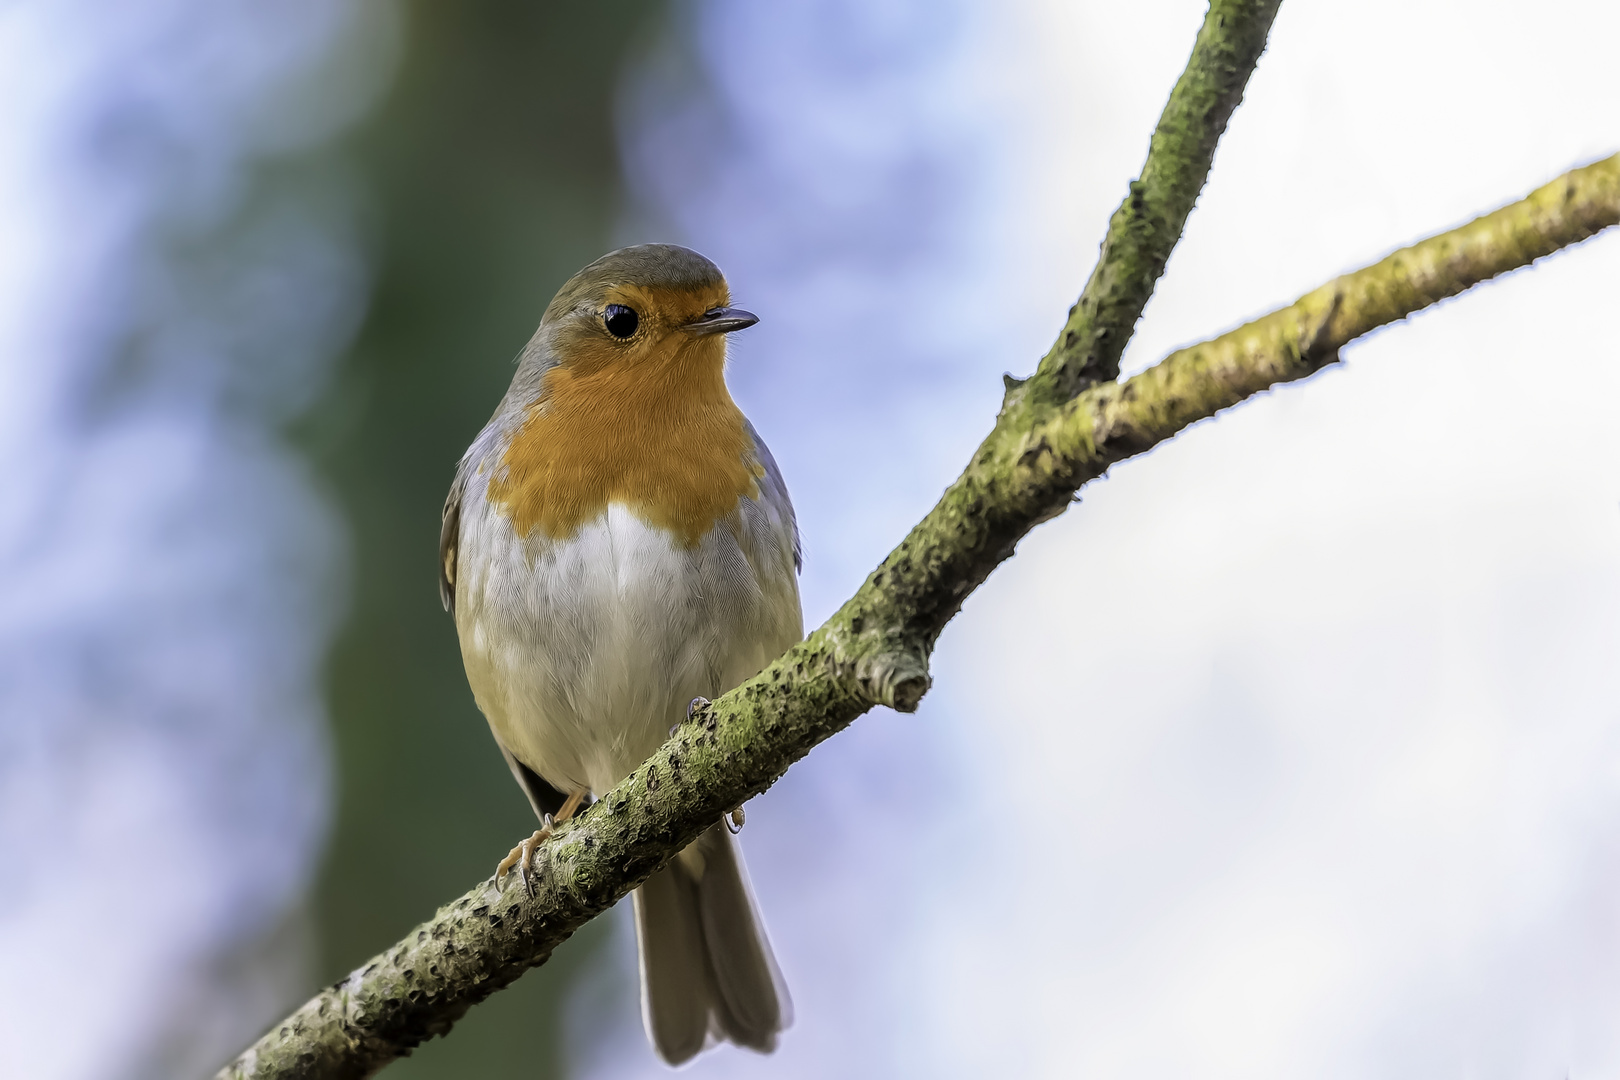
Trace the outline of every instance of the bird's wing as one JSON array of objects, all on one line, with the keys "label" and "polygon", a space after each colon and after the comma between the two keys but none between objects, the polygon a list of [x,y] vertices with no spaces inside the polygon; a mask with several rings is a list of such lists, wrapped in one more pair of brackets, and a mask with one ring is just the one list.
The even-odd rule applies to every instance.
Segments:
[{"label": "bird's wing", "polygon": [[462,459],[443,507],[439,551],[439,590],[442,603],[446,611],[453,613],[455,604],[456,564],[459,540],[461,503],[467,480],[467,458]]},{"label": "bird's wing", "polygon": [[744,424],[753,444],[755,453],[766,474],[761,485],[761,500],[769,504],[783,519],[791,534],[793,562],[796,571],[802,571],[802,544],[794,510],[782,474],[770,450],[752,424],[745,419]]}]

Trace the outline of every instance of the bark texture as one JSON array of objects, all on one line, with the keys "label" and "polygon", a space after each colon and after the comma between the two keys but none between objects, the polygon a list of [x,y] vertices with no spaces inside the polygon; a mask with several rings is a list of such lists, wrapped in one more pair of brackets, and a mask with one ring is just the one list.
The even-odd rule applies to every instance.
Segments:
[{"label": "bark texture", "polygon": [[1520,201],[1329,283],[1284,308],[1210,341],[1176,352],[1147,372],[1116,382],[1119,358],[1203,184],[1215,145],[1261,52],[1278,3],[1216,1],[1154,135],[1146,167],[1112,221],[1098,264],[1057,343],[1028,381],[1011,380],[995,427],[939,502],[827,623],[748,683],[695,711],[650,760],[540,848],[532,899],[513,877],[500,889],[487,879],[340,982],[317,995],[221,1072],[220,1077],[366,1077],[429,1037],[444,1034],[468,1008],[540,963],[575,930],[619,900],[723,814],[771,785],[796,761],[876,704],[911,712],[929,685],[927,661],[937,636],[962,603],[1031,528],[1063,512],[1081,485],[1188,426],[1277,383],[1303,378],[1338,359],[1339,348],[1362,334],[1620,222],[1620,156],[1575,170]]}]

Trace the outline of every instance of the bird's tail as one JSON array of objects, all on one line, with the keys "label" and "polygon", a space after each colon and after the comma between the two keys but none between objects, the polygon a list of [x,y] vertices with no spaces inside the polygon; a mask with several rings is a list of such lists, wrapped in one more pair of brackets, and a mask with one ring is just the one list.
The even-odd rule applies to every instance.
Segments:
[{"label": "bird's tail", "polygon": [[672,1066],[683,1063],[716,1041],[726,1040],[767,1054],[775,1048],[777,1034],[791,1024],[791,1002],[754,905],[739,851],[725,827],[716,825],[706,832],[634,892],[634,905],[639,945],[643,1015],[649,1038],[661,1057]]}]

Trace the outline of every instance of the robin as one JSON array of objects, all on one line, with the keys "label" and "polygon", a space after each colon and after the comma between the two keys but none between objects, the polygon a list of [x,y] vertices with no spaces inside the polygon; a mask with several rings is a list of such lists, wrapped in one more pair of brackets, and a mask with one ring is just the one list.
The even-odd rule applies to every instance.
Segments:
[{"label": "robin", "polygon": [[[596,793],[606,792],[652,754],[696,698],[718,696],[751,676],[803,637],[797,577],[801,559],[795,516],[781,475],[768,449],[729,395],[724,376],[728,334],[756,324],[756,315],[731,306],[728,283],[714,262],[685,247],[652,243],[613,251],[583,269],[559,289],[521,356],[510,388],[459,464],[443,512],[440,595],[455,619],[469,683],[507,763],[542,825],[501,863],[496,878],[515,867],[526,882],[534,847]],[[634,892],[644,1019],[650,1042],[666,1062],[678,1065],[721,1040],[769,1053],[791,1018],[791,1004],[754,903],[739,850],[729,829],[718,822]]]}]

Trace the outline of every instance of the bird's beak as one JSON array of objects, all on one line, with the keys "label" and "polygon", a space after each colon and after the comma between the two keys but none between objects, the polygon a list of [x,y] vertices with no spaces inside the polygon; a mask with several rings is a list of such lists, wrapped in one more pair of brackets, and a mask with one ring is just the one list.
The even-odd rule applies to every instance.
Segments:
[{"label": "bird's beak", "polygon": [[739,308],[725,307],[710,310],[692,322],[685,324],[685,329],[696,335],[722,334],[744,329],[753,325],[759,321],[758,316],[748,311]]}]

